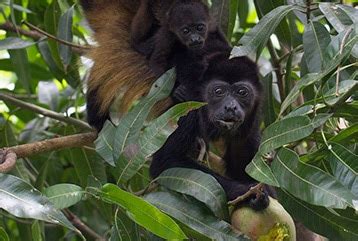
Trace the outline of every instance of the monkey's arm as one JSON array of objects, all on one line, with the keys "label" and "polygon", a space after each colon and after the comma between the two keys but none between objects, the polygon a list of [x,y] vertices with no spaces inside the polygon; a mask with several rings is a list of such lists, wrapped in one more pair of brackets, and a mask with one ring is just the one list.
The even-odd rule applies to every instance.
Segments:
[{"label": "monkey's arm", "polygon": [[[200,170],[213,176],[223,188],[226,193],[228,200],[232,200],[246,193],[251,188],[251,183],[240,182],[221,176],[210,169],[201,165],[189,157],[189,152],[195,148],[195,141],[199,135],[198,116],[198,111],[192,111],[186,117],[182,117],[178,123],[179,127],[170,136],[162,148],[154,154],[151,166],[150,167],[150,173],[154,179],[167,169],[176,167],[189,168]],[[256,196],[253,196],[247,201],[251,207],[257,210],[263,209],[268,206],[267,196],[262,196],[264,197],[256,200]]]},{"label": "monkey's arm", "polygon": [[151,69],[157,76],[161,75],[171,67],[172,67],[170,63],[170,56],[175,42],[175,38],[172,33],[168,30],[168,27],[164,26],[162,26],[155,35],[155,46],[152,54],[149,61],[149,65]]},{"label": "monkey's arm", "polygon": [[131,43],[134,49],[145,56],[149,57],[154,47],[154,32],[157,30],[155,24],[155,17],[151,9],[151,5],[153,1],[149,0],[141,0],[140,5],[132,21],[131,26]]}]

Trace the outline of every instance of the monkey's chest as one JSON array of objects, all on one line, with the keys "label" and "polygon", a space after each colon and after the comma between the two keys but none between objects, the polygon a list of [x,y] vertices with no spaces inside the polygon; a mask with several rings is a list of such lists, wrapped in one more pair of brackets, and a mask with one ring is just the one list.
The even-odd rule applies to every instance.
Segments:
[{"label": "monkey's chest", "polygon": [[217,155],[218,156],[222,158],[223,158],[226,152],[227,148],[224,138],[219,138],[218,140],[212,141],[209,143],[210,149],[210,151]]}]

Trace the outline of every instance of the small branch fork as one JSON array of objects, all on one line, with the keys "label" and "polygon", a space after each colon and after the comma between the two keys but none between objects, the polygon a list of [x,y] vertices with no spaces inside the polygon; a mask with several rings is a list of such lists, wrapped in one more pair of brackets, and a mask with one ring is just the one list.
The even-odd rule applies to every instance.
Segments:
[{"label": "small branch fork", "polygon": [[232,206],[239,204],[248,198],[252,195],[254,195],[254,194],[258,196],[261,195],[263,195],[263,191],[264,185],[263,183],[260,183],[255,186],[250,188],[249,191],[233,200],[228,202],[228,205],[234,205]]}]

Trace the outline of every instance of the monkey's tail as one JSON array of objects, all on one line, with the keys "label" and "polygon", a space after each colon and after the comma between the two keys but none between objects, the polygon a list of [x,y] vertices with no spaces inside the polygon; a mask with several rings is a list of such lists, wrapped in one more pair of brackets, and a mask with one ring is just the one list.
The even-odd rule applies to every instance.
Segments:
[{"label": "monkey's tail", "polygon": [[94,38],[96,45],[89,51],[87,56],[94,61],[88,80],[87,101],[88,123],[100,130],[105,120],[108,118],[109,109],[117,96],[121,95],[122,98],[118,107],[116,107],[117,111],[126,111],[132,102],[147,93],[155,78],[148,66],[146,58],[135,51],[130,45],[130,25],[138,6],[138,0],[80,0],[90,26],[94,32]]}]

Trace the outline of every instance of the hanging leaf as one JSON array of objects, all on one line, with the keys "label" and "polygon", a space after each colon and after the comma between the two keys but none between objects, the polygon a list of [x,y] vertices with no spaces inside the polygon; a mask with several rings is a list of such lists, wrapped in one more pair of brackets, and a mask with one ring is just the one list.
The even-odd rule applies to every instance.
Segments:
[{"label": "hanging leaf", "polygon": [[126,150],[126,156],[122,155],[117,163],[117,170],[119,174],[118,182],[126,182],[134,176],[141,168],[151,155],[155,153],[164,143],[169,136],[174,130],[172,127],[169,131],[162,132],[164,130],[168,130],[170,125],[176,122],[178,118],[185,115],[190,111],[199,108],[205,104],[197,102],[184,102],[186,103],[181,103],[173,107],[156,119],[151,123],[145,129],[140,137],[138,144],[129,146]]},{"label": "hanging leaf", "polygon": [[354,218],[348,218],[340,215],[334,210],[312,205],[305,202],[295,197],[291,194],[284,190],[278,190],[279,198],[279,202],[283,205],[286,210],[298,220],[304,223],[306,227],[313,231],[330,239],[331,240],[358,240],[358,217],[356,214]]},{"label": "hanging leaf", "polygon": [[120,206],[125,209],[128,213],[129,217],[138,224],[149,230],[151,232],[165,239],[178,239],[180,240],[188,238],[186,236],[180,228],[170,217],[163,213],[158,209],[147,202],[136,196],[130,193],[126,192],[122,190],[117,186],[112,184],[105,184],[99,194],[103,200]]},{"label": "hanging leaf", "polygon": [[4,174],[0,174],[0,207],[8,212],[13,215],[20,218],[30,218],[44,221],[56,224],[59,224],[74,231],[79,232],[66,218],[58,209],[54,208],[47,198],[42,195],[39,191],[35,189],[29,184],[25,182],[17,177],[9,175]]},{"label": "hanging leaf", "polygon": [[115,133],[114,146],[114,150],[113,154],[116,161],[124,151],[125,147],[129,144],[134,144],[137,140],[141,129],[151,110],[155,103],[167,97],[170,93],[174,85],[175,79],[175,72],[173,68],[165,73],[153,84],[151,89],[148,95],[135,106],[126,116],[122,117],[119,123]]},{"label": "hanging leaf", "polygon": [[297,8],[297,6],[293,5],[284,5],[276,8],[262,18],[257,25],[256,25],[240,39],[239,43],[243,45],[239,47],[234,47],[231,53],[231,57],[237,57],[244,56],[248,55],[252,53],[256,53],[258,58],[261,53],[263,49],[270,37],[273,33],[281,21],[288,13]]},{"label": "hanging leaf", "polygon": [[85,193],[83,189],[80,187],[76,185],[70,184],[58,184],[53,186],[52,186],[45,189],[44,194],[48,197],[49,201],[53,203],[56,208],[61,209],[67,208],[79,202],[82,198]]},{"label": "hanging leaf", "polygon": [[308,69],[310,73],[318,73],[322,70],[324,61],[326,63],[324,52],[331,40],[330,34],[326,29],[321,23],[317,22],[310,21],[308,25],[305,27],[305,31],[303,35],[303,44],[305,55],[305,60],[307,64]]},{"label": "hanging leaf", "polygon": [[6,50],[17,49],[21,49],[26,48],[35,44],[35,42],[30,41],[15,37],[9,37],[2,40],[0,40],[0,50]]},{"label": "hanging leaf", "polygon": [[[72,42],[73,38],[72,29],[73,18],[74,6],[72,6],[60,17],[57,31],[57,35],[59,39],[69,42]],[[61,44],[59,44],[59,51],[62,62],[64,64],[65,70],[66,70],[68,66],[71,62],[72,53],[71,51],[71,47],[67,45]]]},{"label": "hanging leaf", "polygon": [[338,208],[343,209],[348,207],[352,207],[358,210],[358,199],[345,187],[329,174],[316,167],[300,161],[298,155],[294,152],[285,148],[281,148],[276,155],[271,165],[272,170],[277,180],[280,184],[280,187],[283,188],[298,198],[311,204],[333,208]]},{"label": "hanging leaf", "polygon": [[333,175],[346,187],[358,198],[358,156],[353,153],[347,149],[343,146],[339,144],[331,142],[328,147],[330,154],[326,158],[329,162]]},{"label": "hanging leaf", "polygon": [[113,149],[114,137],[113,133],[115,132],[115,128],[117,128],[108,120],[107,120],[94,143],[95,143],[96,152],[109,164],[113,166],[115,166],[115,164],[113,156]]},{"label": "hanging leaf", "polygon": [[193,199],[188,199],[173,193],[165,192],[154,192],[156,193],[151,193],[145,196],[145,199],[169,215],[170,215],[192,229],[214,240],[219,241],[249,241],[249,239],[245,237],[234,232],[229,224],[213,216],[211,212],[202,204]]},{"label": "hanging leaf", "polygon": [[213,176],[198,170],[185,168],[172,168],[163,172],[160,176],[155,179],[156,182],[165,187],[174,191],[189,195],[207,205],[217,218],[228,220],[228,212],[226,194],[222,187],[216,180]]}]

